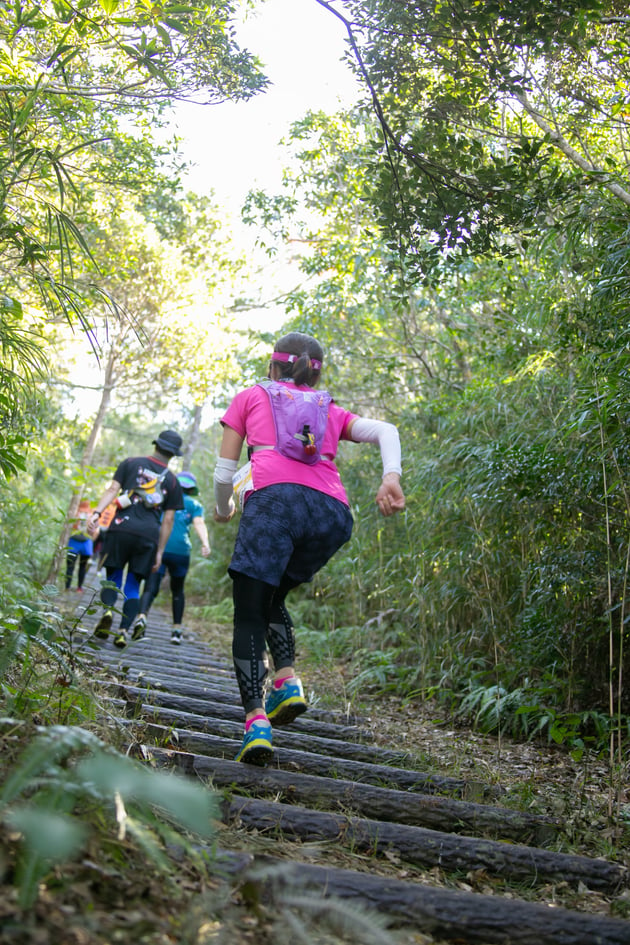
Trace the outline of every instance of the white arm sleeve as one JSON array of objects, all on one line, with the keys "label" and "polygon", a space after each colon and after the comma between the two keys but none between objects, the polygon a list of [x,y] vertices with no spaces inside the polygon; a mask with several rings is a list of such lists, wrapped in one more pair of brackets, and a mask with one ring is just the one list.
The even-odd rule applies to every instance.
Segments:
[{"label": "white arm sleeve", "polygon": [[214,489],[215,501],[217,513],[221,516],[228,516],[234,507],[233,498],[233,476],[237,469],[238,461],[219,457],[217,460],[214,472]]},{"label": "white arm sleeve", "polygon": [[380,448],[383,467],[383,475],[392,472],[402,475],[401,460],[401,451],[399,435],[396,426],[388,422],[363,417],[359,417],[353,423],[350,436],[353,441],[360,442],[378,443]]}]

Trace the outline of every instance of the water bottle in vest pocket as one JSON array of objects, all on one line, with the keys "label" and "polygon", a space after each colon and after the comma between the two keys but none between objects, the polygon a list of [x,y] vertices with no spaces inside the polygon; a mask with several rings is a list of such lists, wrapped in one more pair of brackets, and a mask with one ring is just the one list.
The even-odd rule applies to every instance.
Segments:
[{"label": "water bottle in vest pocket", "polygon": [[272,410],[276,433],[275,449],[286,457],[311,465],[320,461],[322,445],[328,419],[328,412],[332,397],[327,391],[320,391],[313,389],[301,390],[290,384],[266,380],[258,383],[267,391]]}]

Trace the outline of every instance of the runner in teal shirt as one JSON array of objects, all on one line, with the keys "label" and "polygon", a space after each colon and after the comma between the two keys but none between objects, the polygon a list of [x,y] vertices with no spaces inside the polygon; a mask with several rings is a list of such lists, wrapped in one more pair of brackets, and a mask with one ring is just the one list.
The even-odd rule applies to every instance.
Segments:
[{"label": "runner in teal shirt", "polygon": [[172,602],[173,627],[171,641],[178,644],[182,641],[182,622],[185,605],[184,583],[189,567],[192,548],[189,529],[193,526],[201,542],[201,552],[204,557],[211,555],[207,527],[204,520],[204,510],[202,504],[192,496],[199,494],[196,479],[191,472],[180,472],[177,477],[184,494],[184,509],[176,512],[172,530],[163,554],[161,567],[148,578],[140,603],[140,611],[132,629],[132,637],[135,641],[144,635],[149,610],[159,591],[162,579],[167,570],[169,574]]}]

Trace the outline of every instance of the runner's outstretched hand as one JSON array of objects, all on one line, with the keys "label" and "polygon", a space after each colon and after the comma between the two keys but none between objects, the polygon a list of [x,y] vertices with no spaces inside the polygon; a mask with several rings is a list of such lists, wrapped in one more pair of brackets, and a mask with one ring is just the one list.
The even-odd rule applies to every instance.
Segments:
[{"label": "runner's outstretched hand", "polygon": [[213,520],[218,523],[226,523],[230,521],[234,515],[236,511],[235,507],[232,502],[229,513],[226,515],[222,515],[215,509],[213,517]]},{"label": "runner's outstretched hand", "polygon": [[389,516],[403,510],[405,506],[405,497],[402,489],[400,485],[400,480],[397,473],[387,473],[383,478],[382,482],[376,495],[376,501],[383,516]]}]

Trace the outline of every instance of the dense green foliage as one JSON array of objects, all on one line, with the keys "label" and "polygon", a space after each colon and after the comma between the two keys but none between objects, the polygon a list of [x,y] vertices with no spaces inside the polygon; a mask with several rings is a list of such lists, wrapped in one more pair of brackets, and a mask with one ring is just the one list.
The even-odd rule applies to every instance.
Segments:
[{"label": "dense green foliage", "polygon": [[627,208],[630,202],[626,181],[627,22],[614,4],[580,0],[560,6],[552,0],[514,4],[508,0],[489,3],[400,3],[395,0],[350,0],[342,6],[358,70],[369,84],[383,142],[374,157],[373,195],[395,252],[402,251],[407,271],[421,277],[440,267],[444,255],[508,250],[515,233],[531,234],[554,218],[566,216],[567,202],[577,204],[610,190]]},{"label": "dense green foliage", "polygon": [[[234,5],[228,0],[155,5],[117,0],[21,4],[19,0],[0,9],[0,272],[3,285],[0,307],[1,336],[0,469],[9,474],[20,468],[23,437],[35,432],[33,412],[22,407],[24,391],[45,368],[46,356],[38,342],[45,322],[61,318],[89,328],[88,312],[96,304],[106,305],[113,320],[128,316],[122,300],[111,296],[101,281],[102,254],[89,237],[103,216],[114,215],[128,194],[149,220],[159,214],[161,231],[176,239],[180,215],[177,168],[170,147],[156,144],[151,131],[159,126],[165,104],[192,95],[209,102],[248,97],[265,84],[254,61],[236,45],[230,22]],[[77,266],[83,270],[83,279],[77,280]]]},{"label": "dense green foliage", "polygon": [[[105,859],[114,839],[132,838],[131,846],[165,874],[172,869],[166,846],[176,844],[192,853],[188,836],[211,835],[212,794],[181,779],[151,772],[116,751],[114,734],[101,726],[99,700],[86,683],[87,669],[74,653],[74,629],[56,606],[56,586],[45,585],[61,536],[68,533],[81,494],[99,495],[125,449],[128,454],[151,444],[159,411],[170,394],[172,424],[189,421],[195,404],[210,399],[209,385],[230,376],[229,346],[188,404],[177,402],[181,390],[190,391],[191,376],[181,372],[176,386],[169,363],[179,355],[197,369],[211,325],[176,334],[178,313],[190,306],[191,284],[206,295],[237,269],[218,231],[217,214],[208,196],[183,195],[179,179],[181,160],[172,146],[156,143],[166,106],[182,97],[211,103],[248,97],[266,84],[255,61],[234,42],[231,0],[161,4],[115,0],[17,2],[0,6],[0,552],[3,575],[0,592],[0,675],[4,772],[0,789],[0,828],[6,853],[5,872],[19,889],[19,907],[29,909],[40,893],[40,883],[58,864],[96,843]],[[93,369],[85,387],[100,388],[100,405],[90,421],[85,398],[70,397],[72,363],[77,356]],[[110,406],[118,406],[118,416],[106,418]]]},{"label": "dense green foliage", "polygon": [[209,791],[179,776],[151,771],[113,747],[112,732],[98,732],[99,698],[88,682],[88,654],[73,652],[73,626],[68,627],[55,605],[53,588],[46,594],[8,606],[4,601],[0,626],[3,644],[0,659],[3,711],[0,721],[0,735],[5,763],[0,791],[0,828],[5,858],[5,878],[9,870],[18,892],[18,907],[27,911],[38,898],[41,882],[57,866],[75,857],[89,845],[98,846],[103,858],[116,833],[119,842],[127,836],[153,867],[167,876],[172,867],[165,847],[174,842],[194,857],[189,835],[206,838],[212,835],[215,798]]},{"label": "dense green foliage", "polygon": [[[407,511],[395,521],[380,520],[373,503],[380,461],[371,449],[344,444],[339,459],[357,522],[351,543],[295,601],[302,637],[310,646],[353,655],[354,688],[395,689],[411,697],[434,696],[489,729],[548,736],[577,748],[585,737],[625,736],[629,541],[628,329],[630,232],[628,179],[628,20],[614,3],[556,2],[402,3],[392,0],[316,1],[347,26],[350,59],[364,82],[366,97],[350,114],[306,114],[291,130],[283,193],[251,193],[244,213],[269,253],[288,239],[302,248],[302,285],[287,297],[287,326],[318,335],[326,350],[325,381],[339,402],[358,412],[394,420],[402,432]],[[0,111],[4,189],[0,195],[1,468],[0,552],[6,557],[2,598],[6,609],[44,583],[74,496],[98,494],[121,455],[146,445],[158,419],[199,434],[192,461],[208,511],[217,431],[196,428],[202,407],[213,421],[241,377],[247,382],[264,371],[272,339],[264,330],[242,343],[239,379],[233,344],[217,345],[174,317],[194,303],[195,291],[218,296],[244,266],[221,241],[217,207],[179,190],[178,157],[151,139],[165,104],[176,96],[246,97],[265,85],[254,59],[233,43],[229,2],[163,6],[87,2],[74,8],[64,3],[3,8]],[[67,323],[87,330],[100,360],[101,412],[93,423],[74,417],[62,392],[68,360]],[[231,587],[225,573],[236,522],[213,534],[214,558],[193,565],[189,587],[200,605],[226,609]],[[154,397],[138,396],[148,378]]]},{"label": "dense green foliage", "polygon": [[246,213],[269,233],[262,241],[296,235],[310,247],[302,266],[316,284],[292,296],[293,326],[318,334],[331,358],[326,379],[341,402],[397,420],[403,436],[408,507],[404,522],[378,527],[368,502],[375,466],[350,455],[344,472],[358,501],[357,529],[347,556],[335,560],[314,591],[321,605],[308,619],[342,651],[350,637],[358,683],[438,695],[487,726],[526,735],[538,731],[570,743],[611,730],[624,733],[628,560],[627,401],[628,217],[628,21],[612,4],[461,4],[352,0],[340,6],[319,2],[347,24],[352,59],[369,88],[364,110],[345,116],[312,115],[294,127],[284,195],[252,194]]}]

